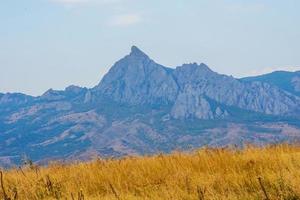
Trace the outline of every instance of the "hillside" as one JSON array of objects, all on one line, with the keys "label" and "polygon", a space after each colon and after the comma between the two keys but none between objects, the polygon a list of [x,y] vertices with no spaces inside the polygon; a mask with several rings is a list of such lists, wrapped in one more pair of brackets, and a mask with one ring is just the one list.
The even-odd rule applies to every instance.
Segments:
[{"label": "hillside", "polygon": [[271,73],[258,76],[248,77],[242,79],[240,80],[247,81],[258,81],[267,83],[278,87],[279,88],[289,92],[298,96],[300,96],[300,71],[293,72],[281,71],[276,71]]},{"label": "hillside", "polygon": [[[229,149],[214,149],[204,148],[191,153],[175,152],[169,155],[164,154],[142,157],[128,157],[120,159],[97,159],[91,162],[84,163],[80,162],[72,164],[52,164],[47,167],[40,167],[33,165],[29,165],[3,172],[3,185],[6,196],[13,198],[17,193],[18,199],[42,200],[59,199],[68,199],[91,200],[95,199],[114,200],[129,200],[148,199],[163,200],[167,199],[178,200],[208,200],[219,199],[224,200],[243,199],[254,200],[258,199],[287,200],[295,200],[300,199],[300,151],[299,147],[283,145],[262,148],[248,147],[243,150]],[[3,190],[0,188],[0,198],[3,199]]]},{"label": "hillside", "polygon": [[128,155],[136,155],[153,154],[159,152],[170,152],[175,149],[188,150],[195,149],[203,146],[220,147],[234,144],[240,146],[249,143],[260,145],[274,143],[299,141],[300,135],[300,97],[296,94],[279,85],[274,85],[270,81],[242,80],[212,71],[206,64],[184,64],[175,68],[163,66],[154,61],[137,47],[133,46],[130,53],[115,63],[99,83],[94,88],[84,88],[76,86],[70,86],[62,91],[50,89],[40,96],[36,97],[14,93],[0,94],[0,166],[10,166],[21,162],[22,157],[26,156],[39,163],[46,163],[50,160],[69,160],[80,159],[87,160],[94,156],[111,157],[118,157]]}]

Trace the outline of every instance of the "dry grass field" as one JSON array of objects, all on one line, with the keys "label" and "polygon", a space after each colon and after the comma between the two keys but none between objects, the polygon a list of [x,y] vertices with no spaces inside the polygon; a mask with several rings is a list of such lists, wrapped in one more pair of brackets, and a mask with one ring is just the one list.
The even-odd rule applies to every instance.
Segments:
[{"label": "dry grass field", "polygon": [[25,167],[1,171],[2,178],[0,192],[0,199],[38,200],[43,199],[81,200],[85,199],[122,200],[136,200],[140,199],[159,200],[217,200],[221,199],[244,200],[258,200],[267,199],[293,200],[300,199],[300,147],[283,145],[262,148],[248,147],[243,150],[225,149],[201,149],[192,153],[175,152],[169,155],[163,154],[145,157],[129,157],[121,159],[111,159],[105,160],[97,159],[91,162],[67,164],[52,164],[47,167],[38,167],[33,165]]}]

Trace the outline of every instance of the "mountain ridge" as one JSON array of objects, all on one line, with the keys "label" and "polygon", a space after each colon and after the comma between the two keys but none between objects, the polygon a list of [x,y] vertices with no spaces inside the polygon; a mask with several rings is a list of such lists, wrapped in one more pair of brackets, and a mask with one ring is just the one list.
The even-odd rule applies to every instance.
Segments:
[{"label": "mountain ridge", "polygon": [[295,95],[300,96],[300,70],[298,71],[293,72],[283,71],[275,71],[270,73],[257,76],[249,77],[242,78],[241,80],[246,81],[258,81],[265,82],[287,91]]},{"label": "mountain ridge", "polygon": [[[203,95],[219,102],[244,108],[258,112],[263,112],[267,114],[284,114],[294,109],[299,105],[300,99],[281,92],[277,89],[264,83],[244,83],[230,76],[222,75],[212,71],[207,65],[194,63],[190,64],[185,64],[174,69],[165,70],[167,68],[154,62],[144,53],[136,47],[132,47],[132,51],[129,55],[117,62],[105,76],[97,87],[105,95],[117,101],[135,104],[147,103],[151,104],[166,100],[161,104],[169,104],[182,105],[180,108],[174,108],[172,113],[177,112],[172,116],[177,117],[183,117],[188,113],[181,113],[189,110],[189,108],[199,108],[199,112],[207,110],[208,103],[203,97]],[[176,104],[177,97],[189,99],[195,103],[183,106],[181,101]],[[194,113],[197,118],[211,118],[213,113],[207,113],[207,115],[198,114]],[[254,105],[260,102],[249,103],[249,101],[256,101],[260,98],[261,105]],[[194,90],[198,90],[196,94],[192,95]],[[259,94],[264,91],[264,96]],[[264,90],[259,92],[254,90]],[[278,98],[273,98],[275,94]],[[223,98],[227,98],[224,102]],[[201,100],[198,102],[198,97]],[[215,95],[216,93],[221,95]]]},{"label": "mountain ridge", "polygon": [[[137,47],[133,46],[130,53],[115,63],[108,72],[94,88],[85,88],[72,85],[62,90],[56,90],[50,89],[40,96],[34,97],[22,94],[0,94],[0,165],[10,165],[19,163],[24,154],[36,161],[42,163],[55,159],[67,159],[88,158],[96,155],[103,156],[120,156],[136,154],[149,154],[162,151],[169,152],[175,149],[186,149],[197,148],[205,145],[212,146],[223,146],[233,144],[241,146],[246,142],[260,145],[270,143],[298,141],[300,137],[300,96],[285,89],[267,80],[238,79],[212,71],[207,65],[194,63],[184,64],[175,68],[169,68],[157,63]],[[296,81],[284,83],[297,86],[298,74],[294,73],[292,78]]]}]

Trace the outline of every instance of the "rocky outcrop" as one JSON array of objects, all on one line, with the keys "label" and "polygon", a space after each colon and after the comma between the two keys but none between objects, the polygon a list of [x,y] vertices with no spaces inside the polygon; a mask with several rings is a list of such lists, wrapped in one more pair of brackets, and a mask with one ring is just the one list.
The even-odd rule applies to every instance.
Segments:
[{"label": "rocky outcrop", "polygon": [[133,104],[167,104],[170,102],[174,102],[178,90],[177,85],[170,73],[171,70],[156,63],[140,50],[137,47],[133,46],[130,54],[116,63],[103,78],[99,85],[94,88],[94,90],[119,102]]}]

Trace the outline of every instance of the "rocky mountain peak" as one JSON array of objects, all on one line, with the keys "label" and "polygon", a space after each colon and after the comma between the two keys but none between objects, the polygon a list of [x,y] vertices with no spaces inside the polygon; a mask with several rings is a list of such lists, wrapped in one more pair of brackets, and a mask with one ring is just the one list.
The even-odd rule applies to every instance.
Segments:
[{"label": "rocky mountain peak", "polygon": [[85,88],[83,88],[75,85],[71,85],[67,87],[66,86],[65,91],[72,94],[78,94],[83,91],[87,89]]},{"label": "rocky mountain peak", "polygon": [[192,84],[196,83],[200,81],[207,80],[212,80],[219,76],[220,75],[213,71],[208,67],[208,66],[202,63],[200,64],[195,63],[192,63],[188,64],[183,64],[182,66],[176,67],[176,68],[173,73],[175,78],[177,82],[181,87],[188,83],[192,83]]},{"label": "rocky mountain peak", "polygon": [[199,64],[195,62],[193,63],[183,64],[182,66],[176,67],[176,70],[181,71],[185,71],[187,73],[204,72],[213,72],[207,65],[203,63]]},{"label": "rocky mountain peak", "polygon": [[115,101],[133,104],[154,103],[166,103],[174,100],[177,92],[177,85],[171,74],[172,70],[156,63],[152,60],[143,52],[135,46],[133,46],[129,55],[118,61],[114,65],[95,88],[98,92],[115,100]]},{"label": "rocky mountain peak", "polygon": [[131,48],[131,52],[130,52],[129,56],[133,57],[148,58],[149,58],[147,54],[146,54],[136,46],[132,46]]}]

